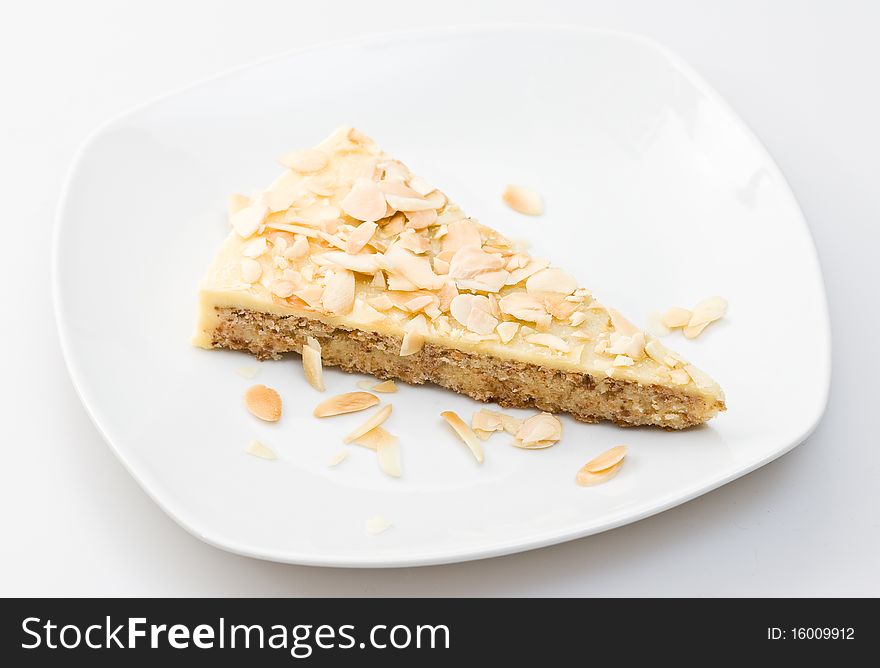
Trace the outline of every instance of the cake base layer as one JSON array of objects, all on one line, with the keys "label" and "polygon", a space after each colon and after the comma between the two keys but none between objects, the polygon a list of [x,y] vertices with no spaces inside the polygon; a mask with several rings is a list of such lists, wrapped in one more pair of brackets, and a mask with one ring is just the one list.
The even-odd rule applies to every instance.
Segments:
[{"label": "cake base layer", "polygon": [[535,408],[553,413],[566,412],[585,423],[609,420],[621,426],[653,425],[669,429],[680,429],[703,423],[724,409],[724,404],[657,385],[644,385],[629,381],[569,372],[426,344],[417,354],[399,357],[401,341],[396,338],[363,331],[334,328],[320,321],[296,316],[281,316],[243,309],[217,308],[218,322],[212,333],[211,347],[248,351],[260,359],[278,358],[283,353],[300,352],[309,335],[320,341],[324,366],[337,366],[346,371],[369,374],[382,379],[397,379],[416,384],[430,382],[479,400],[513,408]]}]

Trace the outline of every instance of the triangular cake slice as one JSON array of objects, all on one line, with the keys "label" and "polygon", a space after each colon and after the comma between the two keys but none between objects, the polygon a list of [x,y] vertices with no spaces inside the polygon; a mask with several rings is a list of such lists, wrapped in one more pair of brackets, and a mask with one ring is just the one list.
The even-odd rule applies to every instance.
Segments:
[{"label": "triangular cake slice", "polygon": [[201,285],[199,322],[193,343],[201,347],[245,350],[264,360],[291,351],[301,352],[309,336],[319,341],[324,365],[415,383],[432,382],[478,399],[510,407],[533,407],[552,412],[565,412],[588,423],[604,419],[623,425],[653,425],[677,429],[703,423],[725,408],[722,390],[705,374],[599,302],[568,273],[526,253],[496,231],[467,217],[445,194],[411,172],[358,130],[342,127],[315,148],[289,154],[280,159],[286,169],[269,188],[252,198],[234,197],[230,203],[231,232]]}]

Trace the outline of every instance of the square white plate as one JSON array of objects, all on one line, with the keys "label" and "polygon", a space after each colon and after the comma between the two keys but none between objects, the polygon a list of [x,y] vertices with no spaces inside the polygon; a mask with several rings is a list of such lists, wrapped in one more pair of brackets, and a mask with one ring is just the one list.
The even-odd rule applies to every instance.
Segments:
[{"label": "square white plate", "polygon": [[[74,166],[60,208],[55,247],[56,307],[62,344],[75,385],[98,428],[137,481],[181,525],[207,542],[235,552],[278,561],[335,566],[398,566],[448,562],[504,554],[573,539],[639,519],[693,498],[772,460],[805,439],[823,413],[830,375],[830,333],[820,269],[802,214],[774,161],[727,105],[682,60],[643,38],[604,32],[526,27],[437,31],[383,36],[298,52],[219,77],[141,107],[105,125],[85,144]],[[730,410],[705,427],[679,433],[565,422],[564,440],[546,451],[510,448],[507,435],[495,435],[486,445],[486,463],[479,467],[438,415],[443,409],[469,416],[479,404],[441,388],[401,386],[387,427],[402,439],[404,477],[396,481],[379,472],[372,452],[354,446],[347,460],[332,470],[325,465],[363,414],[318,421],[309,414],[320,397],[304,383],[298,357],[261,365],[242,354],[190,348],[197,283],[226,233],[225,197],[264,186],[277,174],[276,157],[293,148],[309,146],[346,123],[357,126],[457,200],[471,215],[515,238],[530,239],[533,252],[569,269],[602,300],[644,325],[648,312],[719,293],[730,300],[729,316],[692,343],[675,334],[665,341],[714,376],[726,391]],[[592,489],[574,486],[574,473],[592,456],[619,442],[631,446],[626,465],[614,480]],[[282,393],[287,411],[279,424],[258,423],[243,408],[240,395],[253,381],[275,386]],[[538,219],[520,216],[502,206],[499,193],[507,182],[532,185],[546,196],[547,213]],[[281,459],[271,463],[243,454],[253,437],[272,447]],[[354,389],[355,377],[331,370],[326,395]],[[394,525],[382,535],[368,535],[365,520],[381,515]],[[261,367],[254,381],[236,375],[241,366]]]}]

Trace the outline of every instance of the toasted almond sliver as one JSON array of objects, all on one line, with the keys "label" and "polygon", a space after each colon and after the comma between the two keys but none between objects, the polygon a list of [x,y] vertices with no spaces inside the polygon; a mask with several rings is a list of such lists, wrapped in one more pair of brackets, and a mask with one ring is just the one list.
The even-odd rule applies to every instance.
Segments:
[{"label": "toasted almond sliver", "polygon": [[340,203],[342,210],[351,217],[363,221],[377,221],[385,216],[386,208],[385,195],[371,178],[357,178],[350,191]]},{"label": "toasted almond sliver", "polygon": [[393,525],[387,520],[379,515],[366,520],[365,524],[365,528],[368,534],[375,535],[380,534],[389,529]]},{"label": "toasted almond sliver", "polygon": [[396,438],[379,442],[376,449],[378,463],[381,470],[388,475],[394,477],[401,477],[401,472],[400,449],[399,441]]},{"label": "toasted almond sliver", "polygon": [[692,317],[692,313],[690,310],[679,307],[670,307],[660,318],[661,324],[670,329],[680,328],[686,326]]},{"label": "toasted almond sliver", "polygon": [[593,486],[604,482],[614,477],[623,466],[624,460],[622,460],[615,465],[598,473],[589,472],[583,468],[579,470],[576,476],[576,483],[580,486]]},{"label": "toasted almond sliver", "polygon": [[512,185],[508,185],[505,189],[502,195],[502,199],[509,207],[518,212],[528,215],[536,216],[543,214],[543,205],[541,195],[536,191],[527,187]]},{"label": "toasted almond sliver", "polygon": [[473,430],[475,435],[481,440],[484,441],[488,440],[494,432],[494,430],[485,430],[474,428]]},{"label": "toasted almond sliver", "polygon": [[324,168],[328,163],[328,156],[320,150],[314,149],[303,149],[286,154],[279,159],[280,164],[295,171],[303,173],[308,173],[318,171]]},{"label": "toasted almond sliver", "polygon": [[577,280],[572,276],[563,270],[556,268],[548,268],[537,272],[526,279],[526,289],[528,293],[556,293],[566,295],[572,294],[577,287]]},{"label": "toasted almond sliver", "polygon": [[273,460],[277,459],[276,453],[269,448],[256,440],[251,440],[245,450],[246,453],[256,457],[268,460]]},{"label": "toasted almond sliver", "polygon": [[728,303],[724,298],[718,296],[714,296],[701,300],[694,308],[691,317],[687,325],[689,327],[696,327],[713,322],[721,318],[726,314]]},{"label": "toasted almond sliver", "polygon": [[356,382],[356,386],[362,390],[369,391],[373,389],[373,381],[369,380],[361,380]]},{"label": "toasted almond sliver", "polygon": [[236,371],[237,374],[244,378],[250,379],[254,378],[257,374],[259,370],[257,367],[239,367]]},{"label": "toasted almond sliver", "polygon": [[388,380],[375,384],[371,389],[376,392],[383,393],[394,393],[398,391],[397,387],[393,380]]},{"label": "toasted almond sliver", "polygon": [[266,421],[274,422],[280,419],[282,412],[282,402],[280,396],[277,391],[264,385],[254,385],[245,392],[244,399],[247,409],[255,416]]},{"label": "toasted almond sliver", "polygon": [[316,339],[312,337],[308,337],[306,345],[302,348],[302,359],[304,371],[306,379],[311,386],[318,391],[323,392],[325,389],[323,378],[320,345]]},{"label": "toasted almond sliver", "polygon": [[502,427],[505,432],[512,435],[516,434],[522,426],[523,420],[503,413],[501,418],[502,422]]},{"label": "toasted almond sliver", "polygon": [[496,329],[503,343],[507,343],[511,341],[516,334],[519,327],[519,323],[507,321],[499,323]]},{"label": "toasted almond sliver", "polygon": [[685,337],[689,339],[693,339],[699,336],[706,328],[710,323],[706,322],[699,325],[693,326],[687,325],[682,329],[682,333]]},{"label": "toasted almond sliver", "polygon": [[353,443],[372,450],[377,450],[380,444],[397,440],[396,437],[380,426],[372,429],[363,435],[354,440]]},{"label": "toasted almond sliver", "polygon": [[387,404],[374,414],[365,422],[347,435],[344,439],[345,444],[355,441],[368,432],[382,424],[390,415],[392,411],[392,404]]},{"label": "toasted almond sliver", "polygon": [[231,217],[243,209],[250,205],[250,200],[247,196],[239,194],[233,194],[228,198],[227,205],[228,216]]},{"label": "toasted almond sliver", "polygon": [[455,431],[468,447],[479,464],[484,461],[484,454],[480,443],[476,435],[473,431],[455,412],[449,411],[445,411],[440,414]]},{"label": "toasted almond sliver", "polygon": [[348,458],[349,452],[346,448],[346,450],[342,450],[334,454],[328,461],[327,467],[335,467],[346,459]]},{"label": "toasted almond sliver", "polygon": [[502,414],[497,412],[486,409],[480,409],[473,414],[471,422],[471,426],[475,433],[482,432],[489,433],[503,429],[502,418]]},{"label": "toasted almond sliver", "polygon": [[320,403],[314,410],[313,415],[320,418],[356,412],[379,404],[379,398],[368,392],[351,392],[337,395],[336,395]]},{"label": "toasted almond sliver", "polygon": [[623,460],[628,451],[627,446],[623,445],[613,447],[597,456],[586,463],[581,469],[591,473],[599,473],[615,466]]}]

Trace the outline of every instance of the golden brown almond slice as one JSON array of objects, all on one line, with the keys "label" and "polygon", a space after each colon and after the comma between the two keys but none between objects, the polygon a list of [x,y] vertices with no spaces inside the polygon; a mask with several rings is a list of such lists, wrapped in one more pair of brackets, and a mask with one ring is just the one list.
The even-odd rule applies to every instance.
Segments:
[{"label": "golden brown almond slice", "polygon": [[599,473],[616,465],[622,461],[628,452],[628,447],[624,445],[620,445],[611,448],[591,460],[584,465],[581,469],[593,473]]},{"label": "golden brown almond slice", "polygon": [[505,432],[511,435],[515,435],[519,430],[523,424],[523,420],[506,414],[502,414],[502,427]]},{"label": "golden brown almond slice", "polygon": [[399,390],[393,380],[387,380],[378,383],[374,385],[371,389],[376,392],[383,393],[395,393]]},{"label": "golden brown almond slice", "polygon": [[398,440],[396,437],[380,426],[372,429],[352,442],[372,450],[377,450],[380,444]]},{"label": "golden brown almond slice", "polygon": [[268,460],[273,460],[277,459],[276,453],[269,448],[256,440],[249,441],[250,442],[245,450],[246,453],[256,457]]},{"label": "golden brown almond slice", "polygon": [[321,151],[316,149],[302,149],[286,154],[279,159],[279,163],[283,166],[301,173],[309,173],[322,170],[328,163],[329,159],[327,155]]},{"label": "golden brown almond slice", "polygon": [[604,482],[615,476],[623,466],[624,460],[622,460],[615,465],[598,473],[594,473],[581,468],[576,475],[576,483],[581,486],[593,486]]},{"label": "golden brown almond slice", "polygon": [[532,189],[523,186],[511,185],[507,185],[502,195],[502,199],[509,207],[518,212],[528,215],[536,216],[543,214],[543,204],[541,194]]},{"label": "golden brown almond slice", "polygon": [[328,467],[334,467],[338,465],[346,459],[348,458],[349,452],[346,448],[346,450],[342,450],[334,454],[328,461]]},{"label": "golden brown almond slice", "polygon": [[401,477],[400,447],[398,439],[394,438],[378,442],[376,451],[378,463],[381,470],[388,475],[394,477]]},{"label": "golden brown almond slice", "polygon": [[484,454],[480,443],[476,435],[473,431],[455,412],[449,411],[445,411],[440,414],[454,430],[471,451],[478,463],[484,462]]},{"label": "golden brown almond slice", "polygon": [[392,405],[388,404],[372,415],[369,419],[347,435],[344,439],[344,443],[350,443],[356,440],[383,423],[390,415],[392,411]]},{"label": "golden brown almond slice", "polygon": [[279,421],[282,413],[282,402],[280,396],[277,391],[264,385],[254,385],[246,390],[244,397],[245,405],[252,414],[260,419],[271,422]]},{"label": "golden brown almond slice", "polygon": [[689,327],[695,327],[713,322],[721,318],[727,313],[728,301],[718,295],[701,300],[694,308],[691,317],[687,325]]},{"label": "golden brown almond slice", "polygon": [[345,414],[360,411],[378,404],[379,398],[368,392],[350,392],[345,394],[336,395],[320,403],[314,410],[313,415],[320,418]]},{"label": "golden brown almond slice", "polygon": [[302,359],[305,376],[308,383],[316,390],[322,392],[325,390],[323,379],[320,345],[316,339],[312,337],[308,337],[306,345],[302,348]]}]

